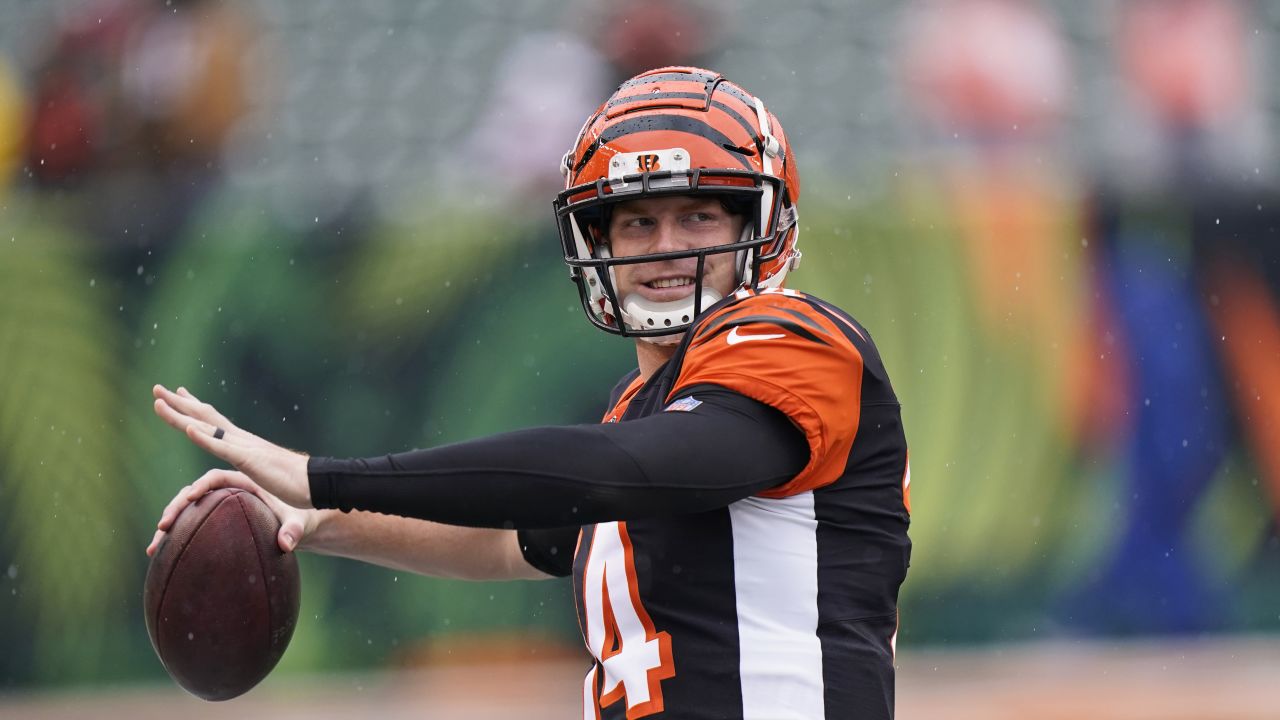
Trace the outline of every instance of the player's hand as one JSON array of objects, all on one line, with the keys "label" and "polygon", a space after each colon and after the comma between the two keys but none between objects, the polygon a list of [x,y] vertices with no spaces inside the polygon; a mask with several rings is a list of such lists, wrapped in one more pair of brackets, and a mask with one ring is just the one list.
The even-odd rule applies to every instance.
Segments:
[{"label": "player's hand", "polygon": [[149,556],[153,556],[165,534],[170,531],[174,522],[184,509],[208,492],[220,488],[236,488],[251,492],[264,501],[281,523],[277,538],[280,549],[285,552],[290,552],[315,530],[318,523],[318,512],[299,509],[289,505],[264,490],[243,473],[234,471],[215,469],[207,472],[196,481],[180,490],[165,508],[157,525],[157,529],[145,552]]},{"label": "player's hand", "polygon": [[[311,503],[306,456],[274,444],[236,426],[212,406],[201,401],[183,387],[174,392],[157,384],[153,389],[155,412],[170,426],[184,433],[197,446],[232,465],[268,494],[295,508],[311,508]],[[206,474],[193,488],[210,475]],[[205,487],[206,492],[216,486]]]}]

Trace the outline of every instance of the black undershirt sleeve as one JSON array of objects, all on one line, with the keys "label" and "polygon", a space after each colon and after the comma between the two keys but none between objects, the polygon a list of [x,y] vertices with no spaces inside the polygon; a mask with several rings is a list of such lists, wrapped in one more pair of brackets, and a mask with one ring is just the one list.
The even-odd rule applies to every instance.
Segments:
[{"label": "black undershirt sleeve", "polygon": [[693,391],[701,404],[689,411],[669,411],[621,423],[547,427],[523,430],[431,449],[363,459],[309,458],[311,501],[318,508],[360,509],[466,526],[530,530],[573,527],[604,521],[696,512],[719,507],[789,481],[806,466],[810,452],[804,435],[780,411],[727,389],[706,385]]},{"label": "black undershirt sleeve", "polygon": [[542,529],[521,529],[517,531],[519,547],[526,562],[539,571],[555,577],[566,577],[572,574],[574,557],[581,529],[578,525],[566,527]]}]

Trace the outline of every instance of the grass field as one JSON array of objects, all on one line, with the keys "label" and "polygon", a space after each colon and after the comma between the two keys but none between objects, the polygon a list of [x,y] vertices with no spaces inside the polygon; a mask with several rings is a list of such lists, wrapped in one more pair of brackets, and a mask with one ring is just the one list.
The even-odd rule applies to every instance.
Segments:
[{"label": "grass field", "polygon": [[[1047,643],[975,649],[905,651],[899,655],[898,720],[1275,720],[1280,714],[1280,635],[1195,641],[1106,643]],[[49,694],[0,695],[0,718],[47,720],[91,717],[152,720],[271,717],[275,720],[375,717],[387,720],[434,718],[466,720],[557,720],[580,717],[580,686],[585,660],[562,659],[531,665],[514,661],[471,658],[463,662],[435,663],[420,670],[362,675],[273,678],[243,697],[224,703],[208,703],[189,697],[173,686],[128,687]]]}]

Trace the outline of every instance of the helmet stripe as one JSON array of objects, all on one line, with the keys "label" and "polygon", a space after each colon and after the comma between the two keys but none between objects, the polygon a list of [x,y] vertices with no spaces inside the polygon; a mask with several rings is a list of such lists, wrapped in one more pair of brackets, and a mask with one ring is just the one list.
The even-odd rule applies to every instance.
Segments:
[{"label": "helmet stripe", "polygon": [[619,90],[666,81],[678,81],[708,83],[717,81],[721,75],[702,71],[695,72],[685,71],[674,71],[640,75],[622,83]]},{"label": "helmet stripe", "polygon": [[[574,172],[580,172],[594,155],[600,146],[629,135],[645,132],[666,130],[685,133],[702,137],[727,150],[740,146],[714,127],[704,121],[679,115],[646,115],[620,121],[608,128],[596,138],[576,164]],[[745,159],[731,152],[742,167],[749,171],[755,170]]]},{"label": "helmet stripe", "polygon": [[753,139],[756,145],[760,146],[757,130],[738,112],[724,104],[718,101],[714,101],[713,106],[722,111],[737,122]]},{"label": "helmet stripe", "polygon": [[749,108],[754,107],[755,98],[750,95],[732,83],[725,80],[724,76],[701,73],[672,72],[645,75],[626,81],[619,87],[618,92],[655,84],[667,81],[680,81],[692,83],[702,83],[706,86],[703,94],[692,95],[691,98],[711,97],[717,92],[723,92],[737,99]]},{"label": "helmet stripe", "polygon": [[701,93],[681,92],[661,92],[657,93],[642,93],[634,95],[622,97],[616,97],[607,103],[607,108],[612,109],[616,107],[628,104],[655,100],[678,99],[705,100],[705,96]]},{"label": "helmet stripe", "polygon": [[[702,95],[694,93],[670,92],[664,93],[642,94],[610,100],[606,108],[610,109],[632,103],[666,99],[702,99]],[[719,101],[713,101],[711,106],[722,111],[737,123],[760,145],[756,128],[752,126],[748,120],[736,110]],[[591,118],[594,122],[595,115]]]}]

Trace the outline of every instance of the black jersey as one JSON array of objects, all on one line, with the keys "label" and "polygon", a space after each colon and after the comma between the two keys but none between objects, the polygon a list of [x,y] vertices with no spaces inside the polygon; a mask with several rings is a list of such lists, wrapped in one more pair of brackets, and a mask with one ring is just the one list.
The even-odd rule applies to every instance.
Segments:
[{"label": "black jersey", "polygon": [[909,565],[908,460],[898,403],[876,350],[865,330],[841,311],[813,297],[788,291],[744,292],[698,320],[671,361],[643,385],[633,373],[618,391],[604,421],[624,423],[662,412],[677,412],[697,406],[700,387],[725,387],[781,410],[808,438],[809,465],[788,483],[709,511],[583,526],[571,567],[585,642],[597,662],[584,681],[584,718],[840,718],[879,719],[893,716],[897,592]]}]

